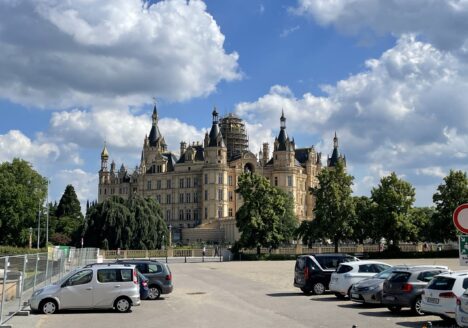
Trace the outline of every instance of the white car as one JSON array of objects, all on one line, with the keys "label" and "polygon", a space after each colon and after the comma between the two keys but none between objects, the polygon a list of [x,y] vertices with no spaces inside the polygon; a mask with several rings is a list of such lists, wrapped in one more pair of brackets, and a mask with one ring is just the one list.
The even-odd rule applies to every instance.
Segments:
[{"label": "white car", "polygon": [[456,314],[455,315],[457,324],[461,327],[468,327],[468,290],[466,290],[457,301],[456,312],[455,310]]},{"label": "white car", "polygon": [[454,271],[456,272],[451,272],[440,274],[434,277],[423,291],[421,305],[421,310],[425,313],[434,314],[439,316],[443,319],[455,319],[455,313],[458,299],[464,292],[467,287],[468,289],[468,271]]},{"label": "white car", "polygon": [[385,263],[374,261],[366,260],[364,261],[360,261],[348,262],[340,264],[336,271],[332,274],[329,289],[339,298],[343,298],[347,295],[350,296],[350,292],[353,285],[361,280],[369,278],[391,267],[391,266]]},{"label": "white car", "polygon": [[97,264],[89,265],[74,271],[54,284],[37,290],[33,293],[29,302],[31,310],[40,312],[46,314],[52,314],[62,309],[112,308],[119,312],[128,312],[132,306],[136,306],[140,305],[139,283],[137,277],[137,271],[134,265],[122,264]]}]

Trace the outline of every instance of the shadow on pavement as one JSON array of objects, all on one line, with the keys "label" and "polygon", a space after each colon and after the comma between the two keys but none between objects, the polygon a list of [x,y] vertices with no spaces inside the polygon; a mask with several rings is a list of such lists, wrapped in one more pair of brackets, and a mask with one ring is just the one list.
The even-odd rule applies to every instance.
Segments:
[{"label": "shadow on pavement", "polygon": [[[425,327],[442,328],[453,328],[458,327],[457,325],[439,320],[440,321],[434,320],[436,321],[428,320],[422,320],[424,321],[416,322],[398,322],[396,323],[397,325],[402,327],[417,328]],[[427,325],[428,322],[432,322],[432,326]]]},{"label": "shadow on pavement", "polygon": [[335,302],[340,302],[344,301],[337,298],[333,295],[334,296],[320,297],[312,297],[311,299],[312,301],[316,301]]},{"label": "shadow on pavement", "polygon": [[272,293],[266,294],[267,296],[274,297],[297,297],[301,296],[304,297],[308,297],[311,295],[305,295],[304,293],[300,292],[280,292],[278,293]]},{"label": "shadow on pavement", "polygon": [[[112,309],[87,309],[85,310],[60,310],[56,313],[59,314],[82,314],[86,315],[87,314],[106,313],[112,313],[117,315],[122,314],[132,313],[133,311],[131,310],[125,313],[120,313]],[[46,315],[38,313],[31,312],[31,315],[47,316]]]}]

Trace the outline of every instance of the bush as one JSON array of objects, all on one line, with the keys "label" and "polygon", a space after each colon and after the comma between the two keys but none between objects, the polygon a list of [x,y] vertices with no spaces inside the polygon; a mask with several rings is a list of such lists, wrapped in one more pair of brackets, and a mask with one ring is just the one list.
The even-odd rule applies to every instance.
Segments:
[{"label": "bush", "polygon": [[25,254],[29,254],[42,253],[47,252],[47,249],[45,248],[38,249],[34,248],[30,249],[31,248],[26,248],[10,246],[0,246],[0,256],[20,255]]},{"label": "bush", "polygon": [[457,250],[427,251],[429,252],[402,252],[395,250],[386,250],[382,252],[366,253],[363,256],[369,259],[400,259],[423,258],[459,258],[459,251]]}]

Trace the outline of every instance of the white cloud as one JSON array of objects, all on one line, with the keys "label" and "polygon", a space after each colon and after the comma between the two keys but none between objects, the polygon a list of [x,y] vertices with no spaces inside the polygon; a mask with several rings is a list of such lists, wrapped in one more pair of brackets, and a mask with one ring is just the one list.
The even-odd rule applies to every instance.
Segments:
[{"label": "white cloud", "polygon": [[323,26],[332,25],[338,30],[346,34],[364,34],[370,30],[378,35],[389,33],[400,35],[408,33],[417,33],[423,35],[429,42],[442,49],[457,49],[463,46],[468,41],[468,2],[456,0],[413,0],[409,1],[393,0],[378,1],[372,0],[339,0],[335,1],[325,0],[298,0],[298,5],[292,11],[298,14],[313,18],[317,23]]},{"label": "white cloud", "polygon": [[0,162],[9,161],[16,157],[30,161],[56,161],[60,155],[60,149],[56,144],[48,142],[33,141],[19,130],[10,130],[9,132],[0,136]]},{"label": "white cloud", "polygon": [[300,29],[300,26],[296,25],[296,26],[289,28],[284,29],[280,34],[280,37],[283,38],[287,37],[288,36],[292,33]]},{"label": "white cloud", "polygon": [[62,1],[58,0],[19,1],[0,1],[0,96],[16,103],[43,107],[66,108],[77,106],[81,107],[108,108],[112,106],[122,107],[146,103],[153,96],[174,100],[185,100],[210,94],[221,80],[230,81],[240,78],[237,60],[239,56],[235,52],[228,54],[224,49],[224,36],[213,17],[206,10],[206,5],[201,1],[188,1],[182,0],[160,1],[150,6],[145,5],[139,0],[117,0],[110,2],[95,0]]},{"label": "white cloud", "polygon": [[435,166],[431,167],[428,167],[417,169],[416,172],[417,175],[426,175],[435,177],[444,178],[446,175],[446,173],[441,167]]},{"label": "white cloud", "polygon": [[303,134],[303,139],[318,135],[323,137],[316,148],[330,154],[330,141],[334,130],[338,132],[341,150],[347,155],[347,160],[355,166],[354,170],[360,176],[366,177],[367,182],[357,181],[359,191],[371,181],[370,176],[376,181],[392,171],[419,184],[419,188],[423,189],[425,184],[435,183],[434,179],[422,181],[422,172],[429,173],[423,168],[440,167],[437,177],[451,169],[464,169],[467,155],[468,133],[468,96],[465,91],[468,87],[468,65],[450,52],[441,51],[430,44],[419,41],[412,35],[403,35],[393,48],[386,51],[378,58],[365,61],[365,70],[335,84],[321,87],[326,96],[316,96],[308,92],[299,98],[286,86],[273,86],[267,94],[252,102],[239,103],[236,107],[237,114],[252,122],[261,122],[266,126],[278,126],[280,113],[284,109],[289,133]]},{"label": "white cloud", "polygon": [[81,205],[83,213],[85,213],[87,200],[92,201],[97,200],[98,176],[96,173],[90,173],[80,169],[64,169],[59,171],[51,177],[51,188],[54,192],[51,198],[59,200],[61,197],[67,185],[71,184],[74,188]]},{"label": "white cloud", "polygon": [[[130,168],[137,164],[142,149],[145,135],[149,135],[152,122],[149,114],[134,114],[128,110],[122,110],[118,111],[112,110],[88,111],[75,109],[70,111],[53,112],[48,134],[55,139],[64,141],[73,140],[80,146],[84,148],[93,149],[98,145],[103,145],[104,141],[108,144],[111,158],[115,159],[118,164],[123,162]],[[174,118],[161,118],[158,123],[160,131],[168,145],[168,149],[177,153],[181,141],[191,142],[196,141],[202,142],[204,137],[204,131]],[[96,158],[100,155],[96,152]]]}]

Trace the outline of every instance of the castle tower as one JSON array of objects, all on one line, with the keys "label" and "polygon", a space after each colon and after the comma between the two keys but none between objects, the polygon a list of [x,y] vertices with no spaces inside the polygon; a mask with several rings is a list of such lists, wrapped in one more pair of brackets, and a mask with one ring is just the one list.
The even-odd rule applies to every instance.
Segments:
[{"label": "castle tower", "polygon": [[284,115],[284,111],[282,111],[282,115],[280,119],[280,131],[278,137],[275,138],[273,155],[274,157],[274,164],[275,168],[283,167],[287,167],[294,166],[295,160],[294,158],[295,154],[295,145],[294,140],[291,141],[288,136],[286,130],[286,119]]},{"label": "castle tower", "polygon": [[101,201],[106,199],[108,195],[110,182],[110,173],[108,170],[108,163],[109,155],[105,142],[103,149],[101,153],[101,168],[99,172],[99,186],[98,201]]},{"label": "castle tower", "polygon": [[240,156],[244,151],[248,150],[248,139],[246,131],[244,122],[232,113],[231,113],[224,117],[220,121],[220,128],[222,136],[227,148],[227,156],[229,161],[235,158]]},{"label": "castle tower", "polygon": [[333,149],[332,156],[327,158],[327,166],[328,168],[332,168],[336,166],[339,161],[343,161],[344,167],[346,167],[346,157],[343,155],[339,153],[338,146],[338,138],[336,132],[335,133],[333,140]]}]

